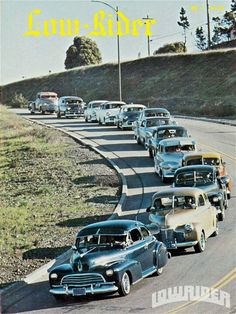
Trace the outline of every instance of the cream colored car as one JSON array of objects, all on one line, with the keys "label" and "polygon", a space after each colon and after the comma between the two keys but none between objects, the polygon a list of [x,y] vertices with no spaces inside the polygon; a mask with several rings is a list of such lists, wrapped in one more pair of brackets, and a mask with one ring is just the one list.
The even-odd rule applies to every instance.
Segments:
[{"label": "cream colored car", "polygon": [[147,212],[151,212],[148,219],[158,227],[158,231],[156,235],[158,240],[164,242],[168,249],[172,249],[194,247],[196,254],[205,251],[206,242],[209,237],[218,235],[217,209],[211,205],[205,193],[201,189],[195,188],[170,188],[154,194],[152,200],[152,205],[147,210]]}]

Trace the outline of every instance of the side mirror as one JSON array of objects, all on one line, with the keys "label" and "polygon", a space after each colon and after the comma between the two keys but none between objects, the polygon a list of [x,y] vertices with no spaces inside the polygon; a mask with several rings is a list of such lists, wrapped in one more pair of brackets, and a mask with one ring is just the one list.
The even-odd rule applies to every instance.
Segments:
[{"label": "side mirror", "polygon": [[73,252],[76,252],[77,251],[77,247],[74,245],[73,244],[71,248]]},{"label": "side mirror", "polygon": [[146,210],[146,212],[151,212],[151,208],[153,207],[149,206]]}]

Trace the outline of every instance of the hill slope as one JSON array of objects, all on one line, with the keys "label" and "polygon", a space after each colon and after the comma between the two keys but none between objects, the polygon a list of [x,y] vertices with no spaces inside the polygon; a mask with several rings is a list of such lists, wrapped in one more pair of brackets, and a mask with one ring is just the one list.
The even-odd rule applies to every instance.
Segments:
[{"label": "hill slope", "polygon": [[[206,53],[192,54],[161,55],[153,57],[134,60],[122,63],[122,79],[123,99],[127,102],[137,102],[152,106],[165,106],[174,113],[180,113],[211,116],[229,116],[236,115],[236,50],[230,50],[214,51]],[[118,99],[118,68],[116,64],[105,64],[96,66],[81,67],[68,71],[37,78],[30,79],[10,84],[3,86],[1,91],[3,103],[8,103],[15,93],[22,93],[28,100],[33,100],[38,91],[54,91],[61,95],[76,95],[80,96],[87,102],[94,99],[106,99],[113,100]]]}]

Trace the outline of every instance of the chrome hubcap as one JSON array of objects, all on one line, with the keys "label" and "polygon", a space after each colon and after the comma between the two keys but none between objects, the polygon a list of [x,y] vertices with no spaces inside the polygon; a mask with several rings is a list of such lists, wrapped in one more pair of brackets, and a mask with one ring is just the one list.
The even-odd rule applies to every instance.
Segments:
[{"label": "chrome hubcap", "polygon": [[124,291],[128,294],[130,290],[130,282],[129,277],[127,273],[126,272],[123,276],[122,280]]}]

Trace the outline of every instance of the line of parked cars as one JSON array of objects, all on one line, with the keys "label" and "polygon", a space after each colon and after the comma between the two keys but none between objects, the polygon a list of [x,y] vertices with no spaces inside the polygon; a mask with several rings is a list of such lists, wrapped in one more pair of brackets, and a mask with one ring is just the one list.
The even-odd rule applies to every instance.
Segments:
[{"label": "line of parked cars", "polygon": [[164,183],[173,180],[172,186],[155,193],[150,201],[151,205],[146,210],[149,215],[150,225],[145,225],[139,221],[127,220],[111,220],[89,225],[80,230],[77,236],[70,262],[56,267],[49,274],[50,291],[57,299],[68,295],[79,296],[90,294],[109,294],[118,292],[122,296],[128,295],[132,285],[151,274],[155,273],[160,276],[170,256],[169,251],[193,247],[196,253],[204,252],[207,239],[211,236],[217,236],[219,231],[218,222],[224,219],[233,182],[226,172],[226,166],[220,154],[215,152],[204,152],[198,149],[197,143],[183,126],[178,125],[165,108],[148,108],[141,104],[127,104],[123,102],[115,101],[96,100],[89,102],[84,112],[85,122],[97,122],[102,125],[114,125],[123,130],[131,129],[138,144],[143,145],[147,150],[154,163],[154,170]]}]

